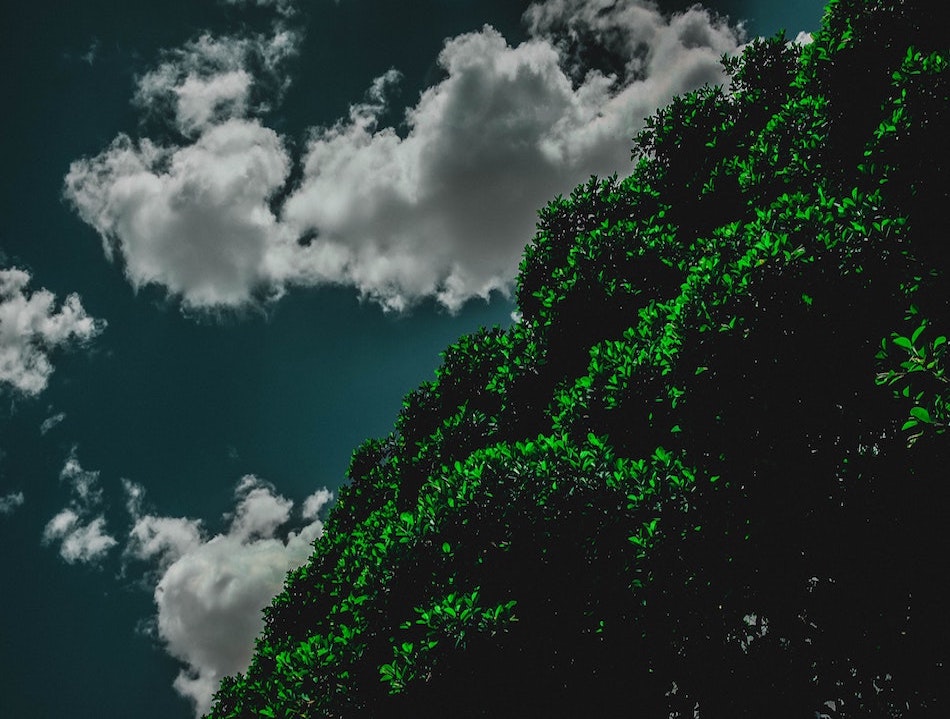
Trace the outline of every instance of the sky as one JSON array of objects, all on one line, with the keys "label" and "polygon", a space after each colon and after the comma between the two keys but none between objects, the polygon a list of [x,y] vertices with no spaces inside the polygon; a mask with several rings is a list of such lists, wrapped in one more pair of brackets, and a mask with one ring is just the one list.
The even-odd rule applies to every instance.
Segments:
[{"label": "sky", "polygon": [[168,0],[11,3],[0,1],[0,86],[5,108],[0,120],[0,505],[0,613],[0,716],[188,719],[206,710],[220,677],[246,668],[261,624],[260,610],[280,588],[286,571],[306,561],[344,477],[350,454],[364,438],[388,434],[405,394],[433,374],[441,350],[464,332],[513,322],[512,284],[539,207],[591,176],[630,172],[631,140],[647,115],[678,93],[723,81],[718,59],[750,39],[785,28],[790,39],[819,26],[821,1],[720,0],[707,6],[640,0]]}]

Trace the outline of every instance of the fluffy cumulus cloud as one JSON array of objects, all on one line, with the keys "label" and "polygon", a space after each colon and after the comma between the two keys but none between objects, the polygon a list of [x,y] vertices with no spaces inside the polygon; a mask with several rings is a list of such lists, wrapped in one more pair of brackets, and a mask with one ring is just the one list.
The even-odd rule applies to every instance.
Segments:
[{"label": "fluffy cumulus cloud", "polygon": [[256,292],[275,292],[280,286],[268,269],[275,254],[280,254],[283,233],[268,205],[268,198],[283,184],[288,168],[288,159],[277,134],[252,120],[232,119],[207,129],[194,143],[183,147],[160,147],[145,139],[137,144],[124,135],[117,138],[103,155],[74,164],[67,179],[70,195],[86,221],[96,226],[107,241],[107,255],[117,250],[124,261],[126,274],[135,287],[157,283],[193,307],[237,306],[248,302]]},{"label": "fluffy cumulus cloud", "polygon": [[[287,244],[280,239],[286,235],[268,206],[269,199],[285,183],[290,164],[281,138],[253,116],[267,107],[263,97],[278,91],[258,92],[261,86],[280,86],[279,69],[298,44],[294,33],[280,28],[272,36],[245,38],[203,36],[168,54],[158,68],[140,78],[136,100],[149,116],[164,122],[179,139],[161,142],[119,135],[103,153],[73,163],[65,180],[66,194],[84,220],[99,231],[108,257],[119,254],[132,285],[158,284],[194,307],[236,306],[245,303],[257,292],[267,295],[280,289],[270,265]],[[258,69],[253,79],[250,67]]]},{"label": "fluffy cumulus cloud", "polygon": [[86,313],[77,294],[70,294],[58,308],[54,295],[46,289],[31,291],[27,289],[32,277],[27,271],[16,268],[0,269],[0,388],[9,387],[20,393],[30,396],[37,395],[45,389],[53,370],[50,354],[55,349],[87,342],[100,333],[105,326],[105,322],[91,317]]},{"label": "fluffy cumulus cloud", "polygon": [[350,285],[388,309],[400,309],[429,296],[454,310],[467,300],[510,288],[523,247],[533,234],[537,207],[592,175],[628,170],[631,141],[647,115],[677,94],[724,79],[718,58],[739,48],[743,33],[698,6],[668,17],[647,0],[549,0],[530,6],[524,17],[528,40],[514,46],[490,26],[446,40],[438,60],[445,76],[405,111],[405,133],[381,125],[389,87],[400,80],[394,69],[374,81],[363,99],[333,126],[312,129],[297,167],[291,162],[283,138],[263,124],[260,109],[275,70],[292,52],[299,37],[279,29],[269,38],[202,38],[167,56],[157,70],[140,78],[137,101],[149,115],[163,117],[175,128],[178,140],[162,142],[120,136],[98,156],[73,162],[66,180],[66,195],[84,220],[100,233],[108,255],[118,254],[133,285],[157,284],[192,308],[236,307],[284,294],[288,287],[333,283]]},{"label": "fluffy cumulus cloud", "polygon": [[[241,479],[234,490],[234,510],[225,515],[226,530],[210,533],[202,520],[158,515],[145,510],[145,488],[128,480],[123,480],[127,509],[132,521],[121,550],[125,571],[133,561],[146,564],[145,580],[153,587],[156,610],[153,626],[169,654],[185,666],[174,681],[175,690],[192,702],[199,717],[210,708],[212,696],[224,676],[246,670],[253,653],[254,641],[263,628],[262,610],[281,589],[287,572],[303,564],[311,555],[313,542],[323,533],[323,516],[334,495],[324,488],[307,497],[297,513],[293,502],[277,493],[273,486],[249,474]],[[70,488],[71,503],[48,521],[43,533],[43,543],[58,545],[59,555],[68,563],[98,563],[121,542],[107,530],[99,473],[82,468],[74,448],[65,462],[59,479]],[[0,515],[12,513],[24,500],[21,492],[0,497]]]},{"label": "fluffy cumulus cloud", "polygon": [[199,520],[158,516],[142,512],[144,490],[139,485],[125,482],[133,524],[125,551],[127,557],[150,562],[155,568],[156,632],[170,654],[185,665],[173,684],[178,692],[193,701],[197,715],[207,711],[221,677],[246,670],[253,652],[254,640],[263,627],[261,611],[281,588],[287,572],[305,562],[312,550],[312,543],[322,532],[321,512],[333,498],[331,493],[323,489],[306,498],[299,519],[294,520],[293,502],[279,495],[272,486],[253,476],[245,476],[235,489],[236,508],[228,516],[228,529],[211,537]]},{"label": "fluffy cumulus cloud", "polygon": [[[491,26],[447,41],[438,59],[446,79],[423,93],[418,103],[407,111],[408,134],[402,138],[375,122],[384,103],[378,101],[355,106],[348,121],[313,133],[304,160],[304,179],[285,204],[283,220],[297,231],[314,233],[316,246],[333,246],[346,260],[340,267],[342,279],[389,307],[399,308],[420,297],[434,296],[452,310],[469,298],[504,289],[513,278],[523,246],[533,233],[536,211],[547,199],[593,174],[606,175],[627,167],[632,137],[646,116],[676,93],[722,79],[718,57],[737,48],[738,38],[730,28],[697,8],[667,20],[652,7],[633,4],[637,12],[597,13],[599,34],[622,38],[615,49],[639,66],[623,78],[594,69],[580,77],[575,58],[562,49],[562,37],[554,32],[553,18],[570,19],[571,26],[588,24],[587,3],[574,2],[532,7],[527,14],[531,39],[514,48]],[[331,275],[333,268],[318,268]]]},{"label": "fluffy cumulus cloud", "polygon": [[43,544],[59,544],[59,555],[68,563],[96,563],[103,559],[119,542],[107,532],[105,517],[101,514],[102,491],[99,485],[99,472],[84,470],[78,460],[74,449],[66,461],[60,475],[60,480],[69,485],[72,496],[71,503],[48,522],[43,533]]}]

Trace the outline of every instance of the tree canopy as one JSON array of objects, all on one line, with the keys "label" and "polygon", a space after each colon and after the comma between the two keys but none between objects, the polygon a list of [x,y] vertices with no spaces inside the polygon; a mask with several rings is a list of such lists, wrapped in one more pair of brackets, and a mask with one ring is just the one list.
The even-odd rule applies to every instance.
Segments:
[{"label": "tree canopy", "polygon": [[948,622],[941,576],[946,573],[950,400],[947,353],[950,316],[946,231],[950,49],[929,3],[916,0],[831,0],[814,41],[800,46],[780,36],[753,41],[738,58],[723,58],[730,84],[683,95],[656,113],[635,140],[630,176],[591,180],[543,208],[516,281],[520,319],[507,329],[484,329],[447,347],[435,378],[407,395],[391,435],[366,441],[353,455],[349,477],[309,563],[295,570],[265,613],[266,625],[248,673],[224,680],[209,717],[613,716],[617,706],[643,717],[943,717],[948,710]]}]

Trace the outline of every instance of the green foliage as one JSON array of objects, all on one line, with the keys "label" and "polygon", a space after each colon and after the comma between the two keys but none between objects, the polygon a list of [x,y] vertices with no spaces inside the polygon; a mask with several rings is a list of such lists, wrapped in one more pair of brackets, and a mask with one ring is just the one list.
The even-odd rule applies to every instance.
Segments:
[{"label": "green foliage", "polygon": [[892,366],[878,373],[876,380],[878,384],[892,387],[895,398],[909,404],[908,417],[900,429],[911,432],[908,437],[908,446],[913,445],[928,429],[940,435],[946,431],[950,422],[950,377],[946,375],[945,359],[947,348],[947,336],[942,334],[930,340],[926,336],[927,322],[923,321],[907,336],[895,332],[891,333],[890,341],[883,339],[877,358],[884,364],[893,363],[892,352],[899,355],[900,360],[896,369]]},{"label": "green foliage", "polygon": [[520,322],[462,337],[445,351],[436,377],[407,396],[391,436],[366,442],[354,453],[346,485],[309,563],[293,572],[265,614],[266,626],[248,673],[223,681],[210,717],[613,715],[624,704],[646,717],[726,716],[943,717],[947,709],[946,613],[940,588],[947,547],[943,534],[950,403],[946,340],[950,318],[942,213],[950,184],[946,180],[949,52],[921,1],[832,0],[815,41],[801,48],[780,37],[752,42],[740,58],[723,58],[731,83],[684,95],[656,113],[637,137],[630,176],[590,180],[541,209],[536,235],[525,251],[517,283]]}]

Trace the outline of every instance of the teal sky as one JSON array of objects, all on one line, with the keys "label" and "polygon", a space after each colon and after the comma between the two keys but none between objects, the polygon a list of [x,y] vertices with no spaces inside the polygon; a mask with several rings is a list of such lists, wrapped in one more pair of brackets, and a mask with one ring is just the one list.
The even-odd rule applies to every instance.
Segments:
[{"label": "teal sky", "polygon": [[[0,717],[191,717],[220,671],[230,671],[251,646],[244,634],[325,515],[327,494],[340,486],[351,452],[361,440],[389,432],[404,394],[431,376],[447,343],[483,325],[509,324],[514,306],[506,296],[539,205],[595,173],[625,172],[632,138],[644,114],[673,93],[716,78],[709,60],[739,42],[731,27],[697,11],[679,21],[632,0],[549,0],[522,20],[531,3],[506,0],[298,0],[137,2],[128,7],[92,0],[81,3],[0,3],[0,93],[4,100],[0,139],[0,540],[4,589],[0,596]],[[822,3],[731,1],[713,5],[755,34],[816,29]],[[635,70],[619,38],[640,38],[656,62]],[[586,73],[594,56],[628,69],[611,84]],[[684,11],[691,3],[674,1],[664,11]]]}]

